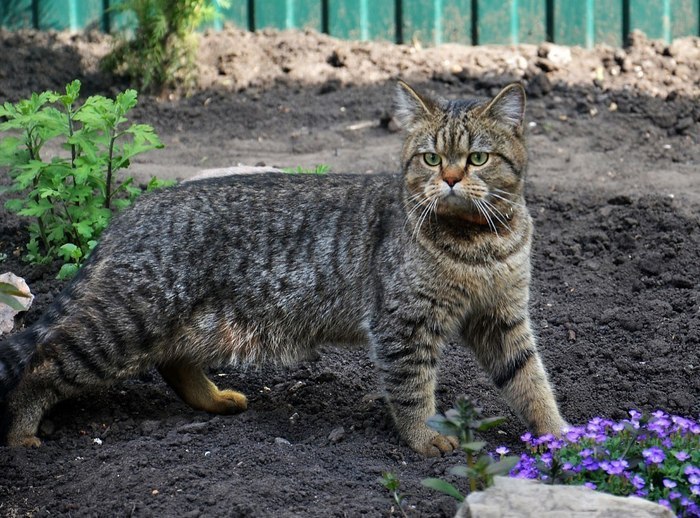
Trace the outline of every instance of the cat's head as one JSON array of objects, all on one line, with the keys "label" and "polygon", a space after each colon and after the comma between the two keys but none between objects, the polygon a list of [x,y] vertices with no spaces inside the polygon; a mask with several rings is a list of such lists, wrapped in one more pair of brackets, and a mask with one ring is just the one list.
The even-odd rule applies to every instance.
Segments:
[{"label": "cat's head", "polygon": [[406,133],[402,156],[402,166],[408,190],[408,210],[414,210],[414,214],[465,222],[482,229],[498,231],[509,226],[509,221],[522,205],[523,180],[527,165],[527,153],[523,138],[523,121],[525,106],[525,92],[520,84],[507,85],[494,99],[457,100],[451,101],[420,94],[404,82],[399,82],[396,94],[395,117]]}]

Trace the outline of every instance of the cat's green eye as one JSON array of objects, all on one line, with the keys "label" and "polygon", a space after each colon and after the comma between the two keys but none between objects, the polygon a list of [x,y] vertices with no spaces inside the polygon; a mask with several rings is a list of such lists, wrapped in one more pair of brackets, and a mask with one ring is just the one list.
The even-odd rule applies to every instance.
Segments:
[{"label": "cat's green eye", "polygon": [[480,166],[485,164],[488,160],[489,154],[485,152],[473,152],[469,154],[468,159],[469,163],[475,166]]},{"label": "cat's green eye", "polygon": [[435,153],[428,152],[423,155],[424,160],[426,164],[432,167],[437,166],[441,163],[441,156]]}]

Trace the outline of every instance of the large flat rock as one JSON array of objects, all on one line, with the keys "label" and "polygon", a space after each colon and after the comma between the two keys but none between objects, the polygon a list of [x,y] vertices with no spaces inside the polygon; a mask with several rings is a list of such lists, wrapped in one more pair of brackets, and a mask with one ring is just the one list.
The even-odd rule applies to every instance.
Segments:
[{"label": "large flat rock", "polygon": [[532,480],[503,477],[496,477],[493,486],[484,491],[470,494],[460,508],[455,518],[611,518],[673,518],[673,513],[661,505],[635,497],[620,497],[592,490],[583,486],[549,485]]}]

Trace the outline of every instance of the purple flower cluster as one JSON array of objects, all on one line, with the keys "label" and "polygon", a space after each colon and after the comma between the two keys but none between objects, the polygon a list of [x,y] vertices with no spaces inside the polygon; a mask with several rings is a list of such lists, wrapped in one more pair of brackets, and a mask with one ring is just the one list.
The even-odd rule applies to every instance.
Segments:
[{"label": "purple flower cluster", "polygon": [[[680,517],[700,517],[700,423],[690,418],[671,415],[659,410],[646,417],[636,410],[631,410],[629,419],[618,421],[596,417],[583,426],[572,426],[565,430],[561,439],[548,434],[539,438],[527,433],[520,437],[530,452],[521,455],[518,463],[511,472],[512,477],[551,480],[558,483],[581,484],[591,488],[619,495],[634,495],[660,503],[673,511]],[[496,453],[503,454],[504,450],[499,448]]]}]

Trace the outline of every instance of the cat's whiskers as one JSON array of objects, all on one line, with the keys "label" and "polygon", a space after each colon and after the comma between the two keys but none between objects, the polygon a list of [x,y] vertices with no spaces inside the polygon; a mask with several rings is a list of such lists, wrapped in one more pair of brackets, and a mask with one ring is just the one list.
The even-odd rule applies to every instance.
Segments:
[{"label": "cat's whiskers", "polygon": [[513,206],[517,207],[526,208],[526,205],[523,203],[516,202],[512,200],[497,193],[501,193],[507,195],[512,194],[500,189],[493,189],[489,194],[494,197],[498,198]]},{"label": "cat's whiskers", "polygon": [[486,220],[489,226],[489,228],[493,230],[498,237],[498,233],[496,225],[493,223],[492,219],[489,214],[486,210],[485,206],[482,204],[482,200],[478,198],[471,198],[474,204],[479,212]]},{"label": "cat's whiskers", "polygon": [[486,209],[507,229],[511,232],[511,229],[507,222],[508,218],[494,205],[490,202],[484,198],[480,200],[484,205],[485,209]]},{"label": "cat's whiskers", "polygon": [[436,210],[438,202],[440,201],[440,197],[438,195],[439,191],[434,189],[433,192],[427,199],[429,202],[422,212],[419,218],[416,226],[413,233],[412,239],[417,240],[421,228],[426,219],[430,214]]},{"label": "cat's whiskers", "polygon": [[424,193],[423,191],[412,196],[406,200],[405,207],[409,204],[409,200],[414,199],[419,199],[415,203],[413,207],[407,214],[404,223],[404,230],[411,217],[416,211],[422,207],[427,207],[431,202],[431,198]]},{"label": "cat's whiskers", "polygon": [[494,215],[498,221],[510,230],[508,223],[510,216],[505,214],[493,203],[487,199],[483,197],[482,201],[487,208],[488,208],[490,213]]},{"label": "cat's whiskers", "polygon": [[424,191],[420,191],[420,192],[415,193],[405,199],[403,204],[405,209],[412,202],[414,201],[425,197],[425,193]]}]

